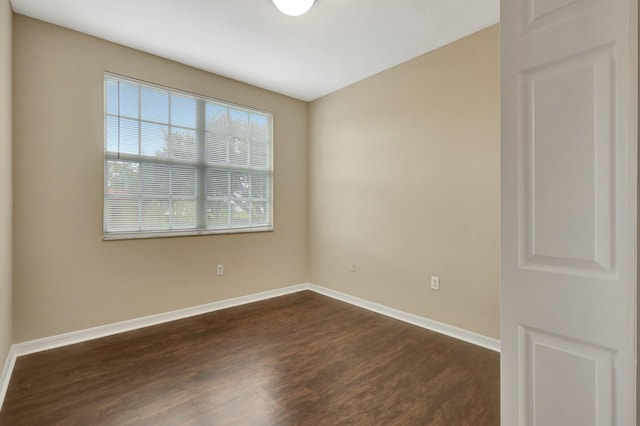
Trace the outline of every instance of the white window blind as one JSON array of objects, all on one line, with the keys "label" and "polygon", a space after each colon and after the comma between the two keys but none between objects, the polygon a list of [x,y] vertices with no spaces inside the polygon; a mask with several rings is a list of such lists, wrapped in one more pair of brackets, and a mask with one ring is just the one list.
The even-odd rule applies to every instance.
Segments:
[{"label": "white window blind", "polygon": [[104,125],[105,130],[104,236],[108,239],[272,230],[272,114],[221,102],[105,73],[104,81],[105,99]]}]

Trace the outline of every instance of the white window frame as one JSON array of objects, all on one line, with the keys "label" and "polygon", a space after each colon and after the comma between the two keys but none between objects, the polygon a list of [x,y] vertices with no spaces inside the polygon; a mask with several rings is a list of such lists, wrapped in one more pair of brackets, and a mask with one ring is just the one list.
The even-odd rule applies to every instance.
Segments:
[{"label": "white window frame", "polygon": [[[239,233],[266,232],[273,231],[273,160],[274,156],[273,113],[224,101],[164,86],[143,81],[109,72],[103,74],[104,106],[103,112],[104,134],[104,175],[103,236],[104,240],[114,240],[205,235]],[[107,140],[107,117],[125,117],[108,113],[107,102],[107,79],[113,79],[173,94],[194,98],[198,106],[196,110],[198,159],[193,161],[179,161],[159,158],[142,155],[140,147],[138,155],[108,151]],[[110,161],[130,162],[147,165],[182,166],[196,167],[200,183],[195,195],[197,210],[197,224],[195,228],[162,230],[144,230],[140,229],[124,231],[109,231],[108,226],[108,200],[109,196],[108,179],[108,165]],[[203,109],[207,102],[220,107],[262,115],[268,118],[269,126],[267,158],[267,167],[240,166],[229,164],[211,164],[206,161],[206,126]],[[253,225],[233,224],[231,220],[232,214],[229,209],[228,227],[207,228],[207,201],[215,198],[207,196],[207,171],[219,171],[231,173],[257,173],[268,176],[266,199],[259,199],[267,203],[268,224]],[[140,206],[145,197],[140,194],[136,197],[127,197],[131,200],[136,199]],[[231,188],[226,203],[232,209],[231,196]],[[172,194],[167,194],[168,205],[172,205]],[[139,114],[137,118],[138,123],[145,122]],[[137,220],[142,221],[141,212]],[[141,146],[141,138],[137,143]]]}]

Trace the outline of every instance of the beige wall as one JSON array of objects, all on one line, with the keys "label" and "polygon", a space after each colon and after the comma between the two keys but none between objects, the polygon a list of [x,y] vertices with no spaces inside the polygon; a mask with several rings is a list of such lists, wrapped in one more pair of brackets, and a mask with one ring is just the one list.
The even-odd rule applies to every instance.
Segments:
[{"label": "beige wall", "polygon": [[[317,284],[495,338],[499,336],[498,236],[499,232],[499,85],[498,26],[494,26],[312,102],[310,109],[310,280]],[[431,291],[429,285],[429,275],[441,276],[441,292]],[[349,261],[357,261],[357,272],[349,272]]]},{"label": "beige wall", "polygon": [[12,225],[12,175],[11,126],[12,122],[11,103],[11,79],[12,11],[8,0],[0,0],[0,374],[5,363],[5,360],[12,342]]},{"label": "beige wall", "polygon": [[[307,160],[308,104],[74,32],[17,15],[14,20],[14,171],[15,185],[14,270],[14,341],[18,342],[301,283],[307,281]],[[275,232],[268,233],[104,242],[102,238],[103,156],[103,74],[104,70],[274,112],[275,152]],[[225,264],[225,276],[216,278],[215,267],[219,263]]]}]

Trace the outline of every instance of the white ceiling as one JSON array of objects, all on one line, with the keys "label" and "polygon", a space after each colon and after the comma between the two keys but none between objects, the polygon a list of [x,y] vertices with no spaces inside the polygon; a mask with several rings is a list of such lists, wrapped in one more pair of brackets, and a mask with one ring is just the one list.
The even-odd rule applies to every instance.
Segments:
[{"label": "white ceiling", "polygon": [[318,0],[307,14],[297,17],[289,17],[279,12],[269,0],[10,0],[15,12],[75,30],[299,99],[310,101],[499,22],[499,0]]}]

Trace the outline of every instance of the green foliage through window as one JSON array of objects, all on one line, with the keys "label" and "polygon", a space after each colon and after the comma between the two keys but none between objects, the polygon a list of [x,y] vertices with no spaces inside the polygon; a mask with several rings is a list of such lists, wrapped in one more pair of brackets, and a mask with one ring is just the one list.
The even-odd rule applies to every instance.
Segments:
[{"label": "green foliage through window", "polygon": [[272,118],[271,114],[159,87],[105,73],[104,81],[105,99],[105,157],[104,228],[105,238],[121,238],[173,234],[194,234],[272,229]]}]

